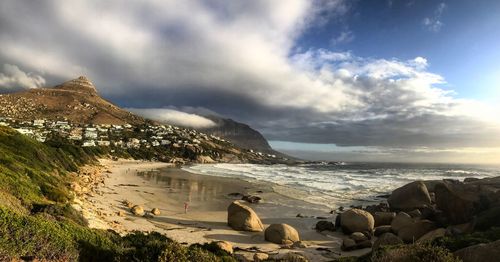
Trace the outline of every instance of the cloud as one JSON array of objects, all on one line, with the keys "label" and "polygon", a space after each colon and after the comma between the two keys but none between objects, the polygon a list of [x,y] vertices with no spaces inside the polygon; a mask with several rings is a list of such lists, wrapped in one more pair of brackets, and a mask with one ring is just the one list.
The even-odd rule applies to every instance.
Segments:
[{"label": "cloud", "polygon": [[44,86],[46,82],[44,78],[37,74],[31,73],[27,73],[23,71],[15,65],[7,64],[3,64],[3,71],[0,75],[0,90],[12,90],[27,89],[38,88]]},{"label": "cloud", "polygon": [[423,26],[428,30],[434,32],[439,32],[444,25],[444,24],[441,20],[442,15],[445,10],[447,6],[444,2],[440,2],[434,11],[433,15],[429,17],[425,17],[422,21]]},{"label": "cloud", "polygon": [[333,38],[332,37],[331,44],[334,45],[344,44],[352,42],[355,38],[354,34],[352,31],[348,30],[347,31],[343,31],[337,36]]},{"label": "cloud", "polygon": [[158,109],[150,108],[146,109],[128,108],[127,110],[149,119],[164,123],[185,127],[196,128],[207,128],[212,127],[216,125],[213,121],[204,117],[194,114],[187,113],[171,109]]},{"label": "cloud", "polygon": [[[249,124],[261,131],[270,139],[312,143],[332,143],[345,146],[412,147],[462,147],[468,145],[483,147],[500,145],[498,119],[491,115],[499,109],[477,101],[457,98],[452,90],[446,90],[446,78],[429,70],[430,61],[421,56],[407,60],[357,56],[352,52],[333,52],[322,49],[300,49],[297,41],[304,31],[323,24],[330,19],[339,19],[349,11],[349,1],[325,1],[303,0],[277,1],[157,1],[90,0],[58,1],[22,1],[6,0],[0,2],[0,60],[42,72],[47,81],[53,84],[84,74],[90,78],[105,97],[123,106],[133,108],[169,108],[152,112],[171,121],[180,121],[189,118],[192,126],[204,121],[194,116],[175,113],[168,110],[183,111],[197,115],[196,108],[201,107]],[[445,4],[429,19],[440,22]],[[25,19],[18,19],[20,13],[25,14]]]}]

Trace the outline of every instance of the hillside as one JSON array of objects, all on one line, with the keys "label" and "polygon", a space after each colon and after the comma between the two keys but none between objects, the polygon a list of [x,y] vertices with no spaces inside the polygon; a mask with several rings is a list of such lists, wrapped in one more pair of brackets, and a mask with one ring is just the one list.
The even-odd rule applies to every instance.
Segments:
[{"label": "hillside", "polygon": [[145,234],[136,232],[121,236],[113,232],[88,228],[86,219],[70,205],[73,195],[68,188],[76,178],[78,168],[85,164],[95,164],[96,158],[108,154],[100,148],[82,148],[63,143],[41,143],[6,127],[0,127],[0,261],[38,260],[43,261],[236,261],[212,245],[196,246],[183,246],[158,233]]},{"label": "hillside", "polygon": [[65,120],[73,123],[88,124],[144,124],[146,120],[120,108],[105,100],[99,96],[95,87],[90,80],[83,76],[66,82],[52,88],[44,88],[34,89],[22,92],[0,95],[0,116],[9,117],[20,120],[32,120],[36,119],[59,120]]}]

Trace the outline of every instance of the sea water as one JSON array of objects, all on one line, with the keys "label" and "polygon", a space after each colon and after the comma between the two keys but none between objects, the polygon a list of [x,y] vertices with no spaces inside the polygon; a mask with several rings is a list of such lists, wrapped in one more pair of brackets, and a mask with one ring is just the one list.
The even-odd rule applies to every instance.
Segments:
[{"label": "sea water", "polygon": [[500,167],[435,164],[404,164],[398,163],[394,164],[382,163],[318,163],[295,165],[268,165],[246,164],[203,164],[184,167],[186,171],[198,174],[242,179],[252,182],[264,182],[270,184],[276,192],[289,197],[299,199],[310,203],[323,205],[334,210],[340,206],[365,205],[382,201],[384,197],[395,189],[403,185],[416,180],[432,180],[449,179],[462,180],[468,177],[483,178],[487,177],[500,176]]}]

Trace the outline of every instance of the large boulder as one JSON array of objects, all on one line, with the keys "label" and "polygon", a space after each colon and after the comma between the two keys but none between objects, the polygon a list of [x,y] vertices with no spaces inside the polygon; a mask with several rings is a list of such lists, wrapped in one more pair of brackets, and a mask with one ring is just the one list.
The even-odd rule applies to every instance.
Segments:
[{"label": "large boulder", "polygon": [[341,225],[343,232],[349,234],[355,232],[372,232],[374,228],[374,218],[370,213],[360,209],[351,209],[341,214]]},{"label": "large boulder", "polygon": [[373,250],[375,250],[382,246],[391,245],[396,245],[403,244],[403,242],[399,237],[392,233],[384,233],[374,242],[373,246]]},{"label": "large boulder", "polygon": [[477,215],[476,223],[475,225],[476,229],[481,230],[486,230],[492,227],[500,227],[500,206],[497,206],[482,212]]},{"label": "large boulder", "polygon": [[457,183],[443,182],[435,186],[435,190],[436,204],[438,209],[442,210],[447,218],[449,223],[454,224],[461,224],[470,221],[478,210],[479,204],[480,196],[477,186],[471,185],[466,185],[462,183]]},{"label": "large boulder", "polygon": [[385,233],[390,233],[392,232],[392,228],[391,225],[382,225],[384,226],[379,226],[374,229],[374,234],[375,236],[379,236]]},{"label": "large boulder", "polygon": [[391,225],[391,227],[393,232],[397,233],[403,228],[411,225],[414,223],[414,219],[411,218],[408,214],[404,212],[401,212],[396,215],[396,217],[392,220]]},{"label": "large boulder", "polygon": [[386,225],[390,225],[393,219],[395,218],[396,214],[395,212],[375,212],[373,215],[375,223],[375,227]]},{"label": "large boulder", "polygon": [[484,244],[480,244],[467,247],[459,250],[453,253],[456,256],[465,262],[478,262],[497,261],[500,257],[500,240]]},{"label": "large boulder", "polygon": [[222,250],[228,253],[229,254],[233,254],[233,248],[232,244],[226,241],[219,241],[215,242],[215,245]]},{"label": "large boulder", "polygon": [[432,242],[435,239],[440,237],[444,237],[446,233],[446,229],[442,228],[439,228],[428,232],[417,240],[417,244],[418,243]]},{"label": "large boulder", "polygon": [[396,210],[409,211],[419,208],[423,208],[431,204],[431,199],[429,193],[425,184],[421,181],[415,181],[394,190],[391,195],[387,200],[389,205],[392,210]]},{"label": "large boulder", "polygon": [[300,239],[299,235],[296,229],[287,224],[271,224],[265,231],[265,240],[271,242],[278,244],[292,244],[295,242],[299,241]]},{"label": "large boulder", "polygon": [[435,229],[436,228],[435,224],[431,221],[427,220],[417,220],[416,222],[402,228],[398,231],[398,237],[400,237],[404,242],[409,243],[413,243],[427,233]]},{"label": "large boulder", "polygon": [[258,232],[263,231],[263,225],[260,219],[256,213],[249,207],[239,203],[235,201],[230,204],[228,208],[228,225],[232,228],[236,230],[245,231]]}]

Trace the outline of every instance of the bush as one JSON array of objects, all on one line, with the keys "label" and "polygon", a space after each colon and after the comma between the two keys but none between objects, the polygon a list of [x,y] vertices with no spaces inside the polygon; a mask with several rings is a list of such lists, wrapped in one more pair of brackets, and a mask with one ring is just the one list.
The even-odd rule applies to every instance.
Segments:
[{"label": "bush", "polygon": [[373,262],[426,262],[430,261],[437,262],[459,262],[460,260],[454,256],[447,250],[441,247],[432,246],[427,244],[413,244],[409,245],[386,246],[381,248],[373,254],[372,259]]},{"label": "bush", "polygon": [[453,252],[466,247],[474,245],[483,243],[487,243],[498,240],[500,239],[500,228],[492,228],[489,230],[481,232],[475,232],[468,234],[451,237],[444,237],[436,239],[431,244],[442,247],[447,249]]}]

